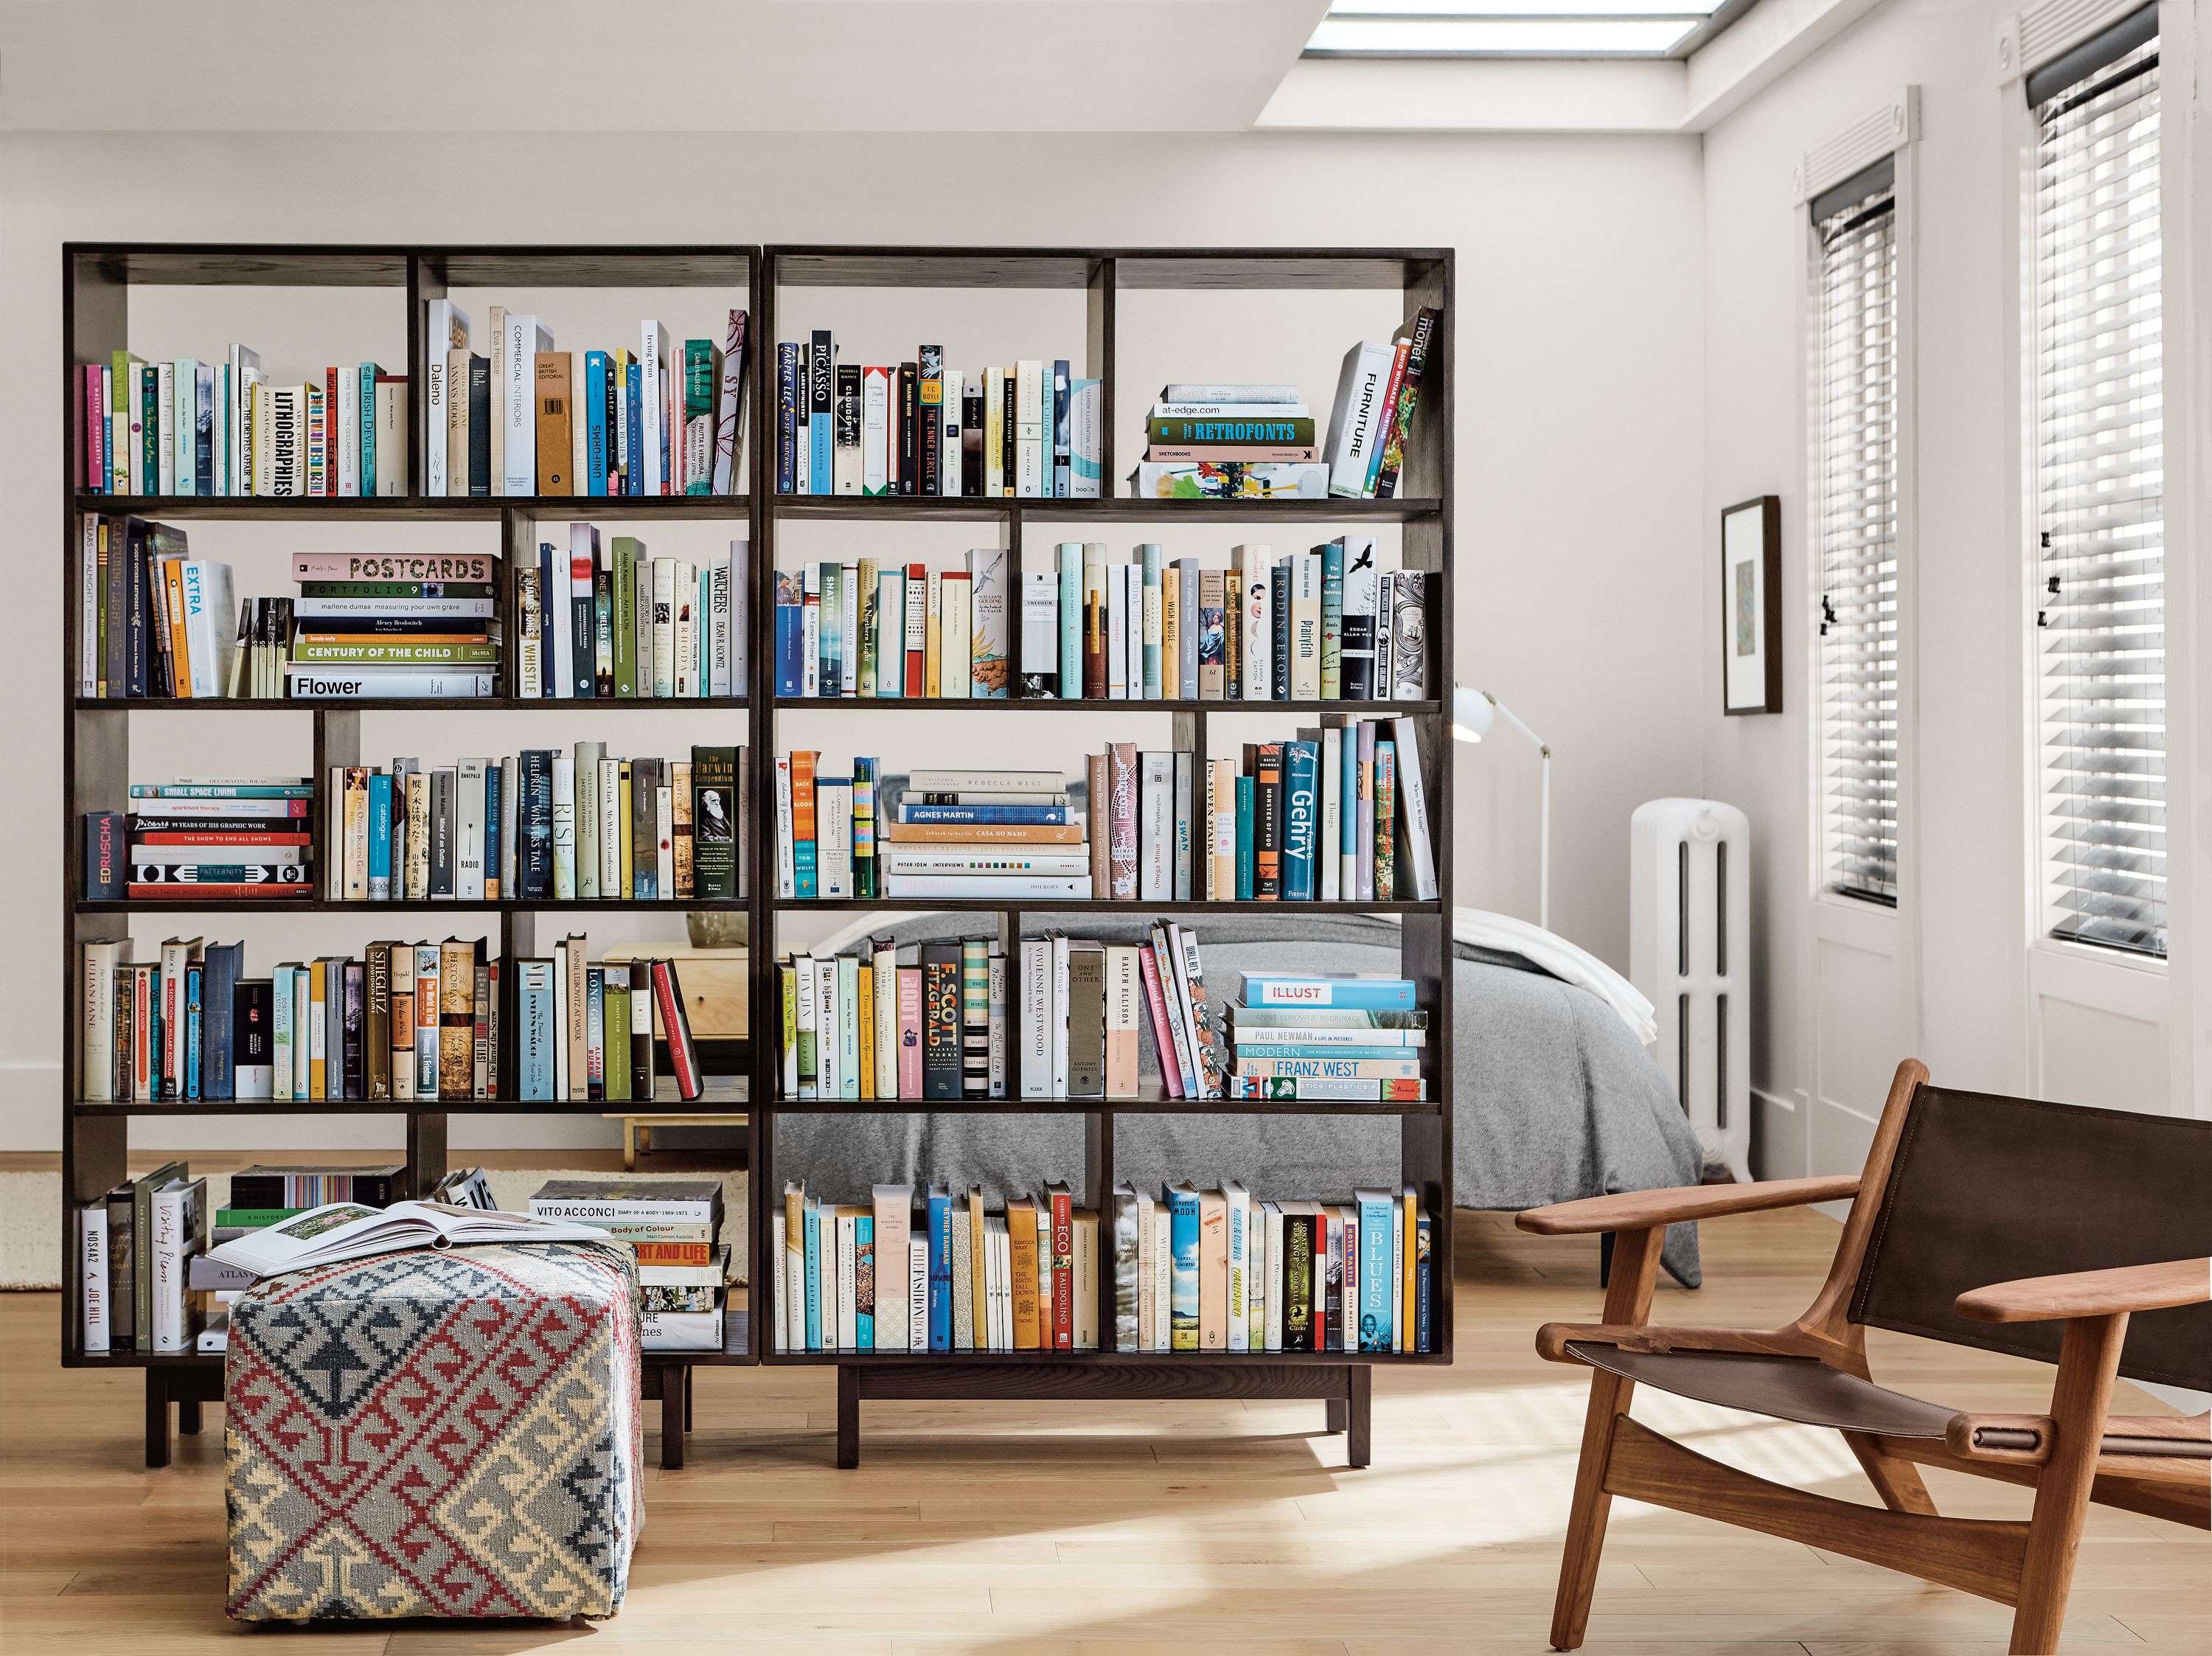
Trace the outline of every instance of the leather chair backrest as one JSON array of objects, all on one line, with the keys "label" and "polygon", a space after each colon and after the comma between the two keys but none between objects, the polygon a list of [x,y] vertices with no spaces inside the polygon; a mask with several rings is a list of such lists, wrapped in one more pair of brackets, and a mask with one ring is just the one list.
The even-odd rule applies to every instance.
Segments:
[{"label": "leather chair backrest", "polygon": [[[1970,1289],[2013,1279],[2212,1256],[2212,1122],[2067,1105],[1922,1086],[1912,1099],[1862,1265],[1850,1316],[1863,1324],[2055,1363],[2064,1324],[2058,1321],[1993,1325],[1965,1319],[1953,1309],[1956,1296]],[[2212,1304],[2136,1314],[2130,1322],[2119,1372],[2129,1378],[2212,1391]]]}]

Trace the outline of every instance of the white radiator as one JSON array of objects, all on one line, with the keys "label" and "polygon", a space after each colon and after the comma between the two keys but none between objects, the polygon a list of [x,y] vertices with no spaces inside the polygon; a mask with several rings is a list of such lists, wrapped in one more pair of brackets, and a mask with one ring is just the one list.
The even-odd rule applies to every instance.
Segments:
[{"label": "white radiator", "polygon": [[1659,1034],[1653,1054],[1699,1135],[1707,1162],[1724,1164],[1738,1180],[1748,1180],[1750,1006],[1749,992],[1748,822],[1741,810],[1716,801],[1665,798],[1642,804],[1632,816],[1631,980],[1653,1003]]}]

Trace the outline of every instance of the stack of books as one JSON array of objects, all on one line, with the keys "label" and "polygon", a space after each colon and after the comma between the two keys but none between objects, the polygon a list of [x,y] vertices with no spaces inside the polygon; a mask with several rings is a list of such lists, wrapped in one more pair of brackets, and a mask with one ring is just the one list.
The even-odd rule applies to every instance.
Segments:
[{"label": "stack of books", "polygon": [[187,1162],[168,1163],[78,1208],[76,1242],[78,1249],[81,1344],[87,1353],[120,1351],[185,1353],[198,1349],[208,1306],[207,1295],[189,1288],[192,1260],[210,1247],[206,1180],[191,1177]]},{"label": "stack of books", "polygon": [[1441,311],[1424,306],[1388,342],[1361,342],[1350,348],[1340,371],[1324,456],[1328,464],[1328,494],[1339,498],[1393,499],[1429,365],[1437,349]]},{"label": "stack of books", "polygon": [[228,564],[190,558],[184,531],[146,519],[86,514],[81,516],[78,585],[77,694],[86,698],[218,698],[246,695],[240,646],[246,631],[262,617],[251,604],[242,615],[233,592],[233,572]]},{"label": "stack of books", "polygon": [[525,1100],[652,1101],[658,1095],[655,1021],[666,1046],[677,1097],[689,1101],[702,1095],[705,1083],[675,961],[647,958],[590,965],[587,939],[575,935],[563,940],[551,956],[516,961],[518,1096]]},{"label": "stack of books", "polygon": [[721,1351],[724,1348],[725,1300],[729,1249],[717,1242],[724,1211],[720,1180],[580,1179],[549,1180],[529,1201],[528,1210],[534,1218],[586,1225],[631,1244],[637,1252],[641,1296],[641,1345],[647,1351]]},{"label": "stack of books", "polygon": [[778,343],[775,488],[778,494],[1097,499],[1103,482],[1102,387],[1098,380],[1071,377],[1069,361],[1034,359],[970,373],[945,367],[941,346],[921,345],[914,361],[875,367],[842,363],[833,331],[816,329],[806,340]]},{"label": "stack of books", "polygon": [[1092,1350],[1099,1349],[1097,1213],[1075,1205],[1066,1184],[1050,1183],[1033,1197],[1015,1198],[1000,1212],[988,1212],[980,1186],[956,1194],[942,1185],[927,1188],[917,1214],[913,1185],[878,1185],[868,1205],[823,1203],[790,1182],[771,1218],[771,1258],[777,1262],[774,1287],[774,1349],[781,1352]]},{"label": "stack of books", "polygon": [[291,571],[301,591],[289,610],[293,623],[281,671],[291,697],[370,700],[399,698],[470,699],[497,695],[501,643],[494,593],[499,560],[487,554],[368,555],[319,553],[295,555]]},{"label": "stack of books", "polygon": [[1425,574],[1382,568],[1375,537],[1348,535],[1279,559],[1267,544],[1238,544],[1221,569],[1193,556],[1170,561],[1160,543],[1142,543],[1121,561],[1103,543],[1060,543],[1048,568],[1013,569],[1004,548],[969,551],[965,569],[939,571],[922,563],[824,562],[776,576],[777,693],[779,696],[1135,701],[1413,701],[1430,698]]},{"label": "stack of books", "polygon": [[1168,1098],[1219,1096],[1228,1061],[1219,1019],[1208,1000],[1196,933],[1171,922],[1156,922],[1139,944],[1108,943],[1053,931],[1022,937],[1013,962],[992,937],[900,946],[880,937],[859,951],[785,955],[781,961],[781,1095],[786,1098],[902,1101],[971,1098],[1139,1098],[1145,1042],[1149,1043]]},{"label": "stack of books", "polygon": [[1312,416],[1294,385],[1171,384],[1164,387],[1147,421],[1147,453],[1133,475],[1133,491],[1139,498],[1324,498],[1328,493],[1328,469],[1322,464]]},{"label": "stack of books", "polygon": [[118,495],[363,497],[407,494],[408,400],[406,379],[365,360],[356,368],[328,367],[299,385],[267,385],[256,351],[234,344],[222,362],[183,359],[150,363],[120,349],[107,362],[79,369],[76,387],[80,434],[77,485],[88,492]]},{"label": "stack of books", "polygon": [[1432,1217],[1419,1206],[1416,1190],[1354,1192],[1349,1202],[1262,1199],[1231,1180],[1212,1190],[1173,1182],[1155,1197],[1118,1184],[1112,1195],[1115,1348],[1153,1353],[1428,1352],[1436,1349],[1432,1310]]},{"label": "stack of books", "polygon": [[565,551],[549,540],[539,543],[537,563],[517,571],[518,695],[556,699],[690,699],[742,696],[746,681],[748,541],[733,539],[728,553],[703,562],[648,555],[644,542],[629,536],[602,540],[596,525],[574,522]]},{"label": "stack of books", "polygon": [[186,778],[168,783],[131,785],[131,812],[96,811],[85,814],[85,897],[90,901],[140,900],[193,901],[312,897],[313,855],[309,817],[315,790],[308,779]]},{"label": "stack of books", "polygon": [[1090,898],[1094,886],[1085,836],[1085,812],[1057,771],[917,770],[878,800],[877,761],[856,757],[850,777],[824,775],[817,751],[798,750],[778,757],[775,773],[779,896],[800,900],[869,898],[1028,897]]},{"label": "stack of books", "polygon": [[489,355],[471,349],[470,318],[447,299],[428,302],[426,401],[428,472],[422,492],[434,495],[729,495],[733,490],[743,416],[747,312],[731,309],[724,340],[672,340],[665,324],[642,322],[638,350],[556,351],[551,330],[538,317],[490,307]]},{"label": "stack of books", "polygon": [[745,895],[748,837],[741,801],[750,785],[747,749],[695,746],[687,760],[610,757],[603,742],[580,742],[570,749],[529,749],[501,759],[470,758],[426,770],[415,757],[394,758],[388,767],[333,767],[324,801],[330,858],[325,895],[357,901],[736,901]]},{"label": "stack of books", "polygon": [[1241,997],[1225,1008],[1233,1055],[1227,1083],[1228,1096],[1248,1098],[1419,1101],[1428,1096],[1422,1070],[1428,1013],[1417,1006],[1413,980],[1375,975],[1326,974],[1296,975],[1242,974]]}]

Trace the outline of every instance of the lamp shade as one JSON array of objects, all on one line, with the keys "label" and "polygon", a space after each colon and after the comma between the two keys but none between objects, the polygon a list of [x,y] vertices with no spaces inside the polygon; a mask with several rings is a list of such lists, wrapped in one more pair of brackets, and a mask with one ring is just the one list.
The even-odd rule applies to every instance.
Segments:
[{"label": "lamp shade", "polygon": [[1496,706],[1484,692],[1473,688],[1455,687],[1453,694],[1451,736],[1455,741],[1479,742],[1491,731],[1496,714]]}]

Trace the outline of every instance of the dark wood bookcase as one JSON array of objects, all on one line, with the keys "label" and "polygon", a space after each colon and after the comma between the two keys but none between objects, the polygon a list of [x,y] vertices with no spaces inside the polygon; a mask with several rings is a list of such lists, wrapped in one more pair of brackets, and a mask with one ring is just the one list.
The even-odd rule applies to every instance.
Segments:
[{"label": "dark wood bookcase", "polygon": [[[172,1402],[187,1431],[221,1389],[220,1356],[82,1350],[74,1213],[125,1178],[129,1123],[179,1115],[397,1117],[413,1188],[424,1189],[447,1169],[447,1124],[453,1114],[601,1113],[599,1101],[88,1101],[76,1077],[81,943],[129,937],[131,916],[149,909],[202,930],[206,918],[306,910],[412,915],[473,910],[507,959],[539,953],[538,920],[580,928],[594,911],[697,909],[700,902],[93,902],[83,900],[83,813],[126,806],[133,715],[168,719],[273,710],[312,719],[314,773],[360,761],[362,710],[468,715],[567,705],[517,696],[511,640],[501,696],[459,703],[88,700],[77,694],[80,514],[311,523],[499,522],[510,573],[543,519],[671,518],[742,523],[750,545],[747,678],[743,695],[689,701],[593,701],[580,716],[726,710],[754,755],[748,898],[750,938],[750,1043],[726,1057],[750,1118],[749,1287],[732,1292],[724,1352],[648,1355],[644,1386],[663,1403],[663,1464],[681,1465],[695,1364],[771,1362],[838,1368],[838,1464],[857,1465],[860,1402],[872,1398],[1273,1397],[1322,1399],[1355,1466],[1367,1464],[1372,1368],[1452,1361],[1452,910],[1453,455],[1453,256],[1449,249],[1000,248],[924,246],[385,246],[71,243],[63,248],[64,463],[63,474],[64,966],[71,983],[64,1059],[64,1366],[145,1370],[147,1462],[167,1462]],[[866,1102],[778,1099],[779,919],[809,911],[970,911],[1013,953],[1028,913],[1166,916],[1288,911],[1277,902],[788,901],[776,897],[771,760],[784,711],[875,721],[864,741],[896,762],[900,719],[957,711],[1016,723],[1054,712],[1170,716],[1174,748],[1206,753],[1209,716],[1248,712],[1307,719],[1388,709],[1418,718],[1439,882],[1437,901],[1314,902],[1291,909],[1398,916],[1402,966],[1431,1011],[1429,1100],[1417,1103],[1140,1099]],[[1116,1120],[1171,1112],[1395,1116],[1401,1123],[1401,1174],[1433,1216],[1431,1351],[1424,1354],[1160,1354],[1115,1350],[1111,1247],[1099,1258],[1102,1351],[920,1354],[775,1351],[771,1205],[782,1190],[775,1145],[778,1115],[863,1112],[1079,1115],[1085,1165],[1067,1174],[1109,1236]],[[780,495],[772,491],[777,310],[781,290],[805,288],[1079,290],[1085,314],[1084,376],[1101,379],[1107,488],[1118,490],[1137,457],[1116,454],[1116,295],[1133,291],[1384,290],[1443,312],[1397,499],[1362,501],[1053,500]],[[1427,572],[1431,700],[1413,703],[778,699],[775,693],[775,575],[780,526],[811,519],[870,523],[894,547],[902,522],[994,525],[1018,567],[1028,530],[1057,541],[1059,525],[1154,525],[1164,539],[1203,524],[1279,524],[1288,535],[1382,523],[1399,525],[1403,567]],[[745,493],[721,497],[425,497],[424,306],[453,289],[716,288],[750,310]],[[407,494],[365,499],[135,498],[83,493],[74,485],[82,423],[76,371],[127,345],[131,288],[168,285],[384,288],[404,310],[410,407]],[[454,726],[452,749],[495,745],[480,724]],[[1268,1192],[1265,1195],[1341,1197],[1346,1192]]]}]

